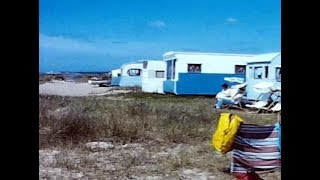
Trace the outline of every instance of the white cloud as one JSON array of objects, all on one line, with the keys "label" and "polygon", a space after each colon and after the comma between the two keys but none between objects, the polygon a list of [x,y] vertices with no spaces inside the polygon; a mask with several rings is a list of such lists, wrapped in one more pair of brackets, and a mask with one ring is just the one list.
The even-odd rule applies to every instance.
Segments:
[{"label": "white cloud", "polygon": [[238,20],[234,18],[230,17],[226,19],[226,22],[231,23],[236,23]]},{"label": "white cloud", "polygon": [[97,48],[91,43],[79,40],[65,37],[61,36],[49,36],[44,34],[40,34],[39,37],[39,42],[40,48],[45,48],[58,50],[62,51],[75,52],[84,52],[82,53],[89,52],[96,52],[97,50]]},{"label": "white cloud", "polygon": [[39,48],[42,49],[42,52],[50,52],[58,54],[77,54],[82,55],[80,54],[95,55],[109,55],[115,57],[123,57],[145,55],[152,55],[155,53],[152,51],[148,51],[151,49],[155,49],[159,48],[159,44],[154,43],[150,42],[132,42],[120,41],[116,40],[104,39],[93,41],[88,42],[80,39],[63,36],[50,36],[43,34],[39,34]]},{"label": "white cloud", "polygon": [[149,23],[148,25],[151,27],[161,29],[166,27],[166,26],[165,22],[158,20],[150,22]]}]

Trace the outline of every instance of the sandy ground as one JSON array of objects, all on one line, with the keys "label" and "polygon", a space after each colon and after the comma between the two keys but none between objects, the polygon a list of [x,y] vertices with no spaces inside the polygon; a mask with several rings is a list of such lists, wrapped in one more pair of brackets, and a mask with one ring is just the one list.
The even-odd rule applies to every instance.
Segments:
[{"label": "sandy ground", "polygon": [[[215,180],[231,180],[236,179],[230,175],[217,170],[224,167],[228,167],[229,163],[225,163],[231,160],[231,152],[224,155],[212,150],[207,144],[189,145],[191,144],[163,144],[151,141],[143,143],[115,144],[111,142],[94,142],[86,143],[84,147],[71,149],[65,148],[56,148],[39,150],[39,179],[77,179],[86,180],[95,179],[99,180],[102,179],[111,180],[116,179],[127,180],[131,179],[140,180]],[[263,180],[280,180],[280,172],[274,172],[272,173],[260,175]]]},{"label": "sandy ground", "polygon": [[125,93],[130,92],[130,90],[117,90],[112,87],[100,87],[97,85],[93,85],[86,83],[81,83],[62,81],[57,81],[53,80],[55,81],[45,83],[39,85],[39,94],[55,95],[68,96],[95,96],[112,94]]},{"label": "sandy ground", "polygon": [[192,154],[197,154],[197,151],[202,147],[183,144],[173,144],[171,147],[158,145],[151,142],[142,144],[136,143],[121,145],[114,145],[109,142],[92,142],[85,145],[86,149],[71,150],[65,149],[53,149],[39,150],[39,156],[40,160],[39,173],[40,179],[130,179],[153,180],[160,180],[169,179],[176,180],[180,179],[197,180],[208,180],[231,179],[233,178],[231,176],[223,174],[215,174],[205,169],[188,167],[180,167],[181,162],[185,153]]}]

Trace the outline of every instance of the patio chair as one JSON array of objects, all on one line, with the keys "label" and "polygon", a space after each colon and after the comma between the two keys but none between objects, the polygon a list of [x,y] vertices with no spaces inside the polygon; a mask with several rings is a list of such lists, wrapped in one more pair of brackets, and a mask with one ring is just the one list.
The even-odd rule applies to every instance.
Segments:
[{"label": "patio chair", "polygon": [[[246,104],[245,106],[252,110],[255,110],[256,112],[257,113],[261,113],[259,112],[265,111],[269,112],[273,110],[270,109],[272,108],[277,104],[278,104],[280,98],[281,98],[279,94],[275,91],[273,92],[265,93],[261,93],[258,97],[256,101],[252,104]],[[276,96],[275,98],[271,98],[274,96]],[[279,104],[278,106],[275,108],[278,108]]]}]

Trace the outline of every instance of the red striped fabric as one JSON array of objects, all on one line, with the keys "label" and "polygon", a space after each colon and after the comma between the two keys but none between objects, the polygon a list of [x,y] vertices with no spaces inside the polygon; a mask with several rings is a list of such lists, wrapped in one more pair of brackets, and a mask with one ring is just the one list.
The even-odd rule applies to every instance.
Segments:
[{"label": "red striped fabric", "polygon": [[270,126],[262,126],[250,124],[243,124],[240,126],[233,145],[232,157],[231,168],[231,172],[234,174],[254,172],[262,172],[278,170],[281,168],[281,155],[278,146],[278,142],[279,138],[277,129],[274,125]]}]

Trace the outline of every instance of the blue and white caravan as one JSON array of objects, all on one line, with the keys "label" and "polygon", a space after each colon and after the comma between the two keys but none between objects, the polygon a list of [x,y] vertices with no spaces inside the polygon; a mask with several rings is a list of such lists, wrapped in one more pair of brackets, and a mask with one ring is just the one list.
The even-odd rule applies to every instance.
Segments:
[{"label": "blue and white caravan", "polygon": [[281,90],[281,52],[277,52],[273,53],[268,53],[254,56],[254,57],[250,59],[247,63],[247,71],[246,76],[247,88],[246,86],[247,92],[247,98],[250,100],[256,100],[259,96],[261,93],[258,89],[257,87],[262,85],[264,86],[268,86],[269,88]]},{"label": "blue and white caravan", "polygon": [[167,78],[164,82],[164,93],[171,93],[179,95],[216,95],[221,89],[221,84],[231,82],[235,83],[229,85],[234,85],[238,83],[243,83],[245,80],[246,62],[254,55],[238,54],[207,53],[189,52],[171,52],[164,53],[163,59],[167,64]]},{"label": "blue and white caravan", "polygon": [[134,87],[136,86],[141,87],[142,83],[142,76],[143,62],[141,61],[137,61],[139,62],[133,62],[127,63],[121,66],[121,75],[119,83],[120,88],[121,87]]},{"label": "blue and white caravan", "polygon": [[153,60],[149,60],[147,61],[143,61],[142,80],[142,91],[145,92],[154,93],[158,93],[163,94],[163,81],[166,80],[166,62],[162,61]]},{"label": "blue and white caravan", "polygon": [[115,69],[111,71],[111,85],[114,86],[119,86],[121,75],[121,69]]}]

